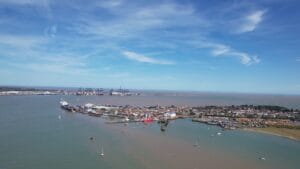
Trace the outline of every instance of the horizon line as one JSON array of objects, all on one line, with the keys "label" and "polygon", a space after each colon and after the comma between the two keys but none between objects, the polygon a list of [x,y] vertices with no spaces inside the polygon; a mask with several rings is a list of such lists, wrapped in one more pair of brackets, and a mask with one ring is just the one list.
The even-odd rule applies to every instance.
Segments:
[{"label": "horizon line", "polygon": [[[202,90],[197,90],[175,89],[159,89],[133,88],[122,88],[122,86],[119,86],[123,89],[141,91],[148,91],[167,92],[174,92],[189,93],[193,92],[202,93],[221,94],[239,94],[258,95],[277,95],[296,96],[300,96],[300,93],[294,93],[296,94],[288,93],[280,93],[262,92],[250,92],[232,91],[218,91],[206,90],[208,91]],[[1,85],[0,83],[0,87],[17,87],[22,88],[20,87],[29,88],[85,88],[100,89],[98,88],[107,89],[119,89],[121,88],[109,87],[100,87],[82,86],[51,86],[39,85],[35,86],[31,85]]]}]

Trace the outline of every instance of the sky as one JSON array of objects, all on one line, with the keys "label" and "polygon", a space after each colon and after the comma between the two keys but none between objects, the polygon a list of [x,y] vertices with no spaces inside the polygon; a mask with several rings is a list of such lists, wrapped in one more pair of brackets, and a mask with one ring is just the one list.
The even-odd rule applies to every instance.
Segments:
[{"label": "sky", "polygon": [[300,94],[300,1],[294,0],[263,0],[259,1],[199,0],[174,1],[170,0],[107,0],[101,1],[97,0],[0,0],[0,85],[79,87],[91,87],[141,89],[194,91],[259,93]]}]

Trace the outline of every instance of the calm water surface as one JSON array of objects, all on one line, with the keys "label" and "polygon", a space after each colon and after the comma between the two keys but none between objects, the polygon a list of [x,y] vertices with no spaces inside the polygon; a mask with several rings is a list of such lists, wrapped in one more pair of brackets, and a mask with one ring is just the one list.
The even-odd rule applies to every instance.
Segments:
[{"label": "calm water surface", "polygon": [[[144,125],[131,124],[127,126],[121,125],[108,125],[100,118],[91,117],[79,114],[74,114],[62,111],[59,106],[60,96],[6,96],[0,98],[0,169],[11,169],[28,168],[32,169],[69,168],[120,168],[124,169],[153,168],[176,168],[176,164],[182,163],[187,168],[213,168],[218,163],[225,168],[235,168],[225,162],[235,163],[239,166],[251,164],[251,168],[287,168],[294,169],[299,168],[300,142],[274,136],[244,131],[222,131],[218,127],[194,123],[187,119],[174,121],[169,125],[165,133],[161,133],[157,124],[144,126]],[[181,96],[177,98],[173,96],[163,96],[112,97],[86,97],[64,96],[64,99],[73,103],[85,103],[90,102],[98,104],[134,104],[138,105],[167,104],[195,104],[201,100],[206,100],[208,105],[218,103],[231,104],[235,101],[220,99],[213,103],[209,103],[210,99]],[[100,159],[99,154],[102,144],[104,148],[105,157]],[[200,145],[199,150],[192,146],[196,141],[198,136]],[[297,99],[288,105],[294,107],[299,103]],[[260,155],[266,157],[266,161],[259,160]],[[96,137],[94,141],[89,140],[91,136]],[[208,161],[199,163],[196,159],[202,160]],[[240,103],[247,101],[238,99]],[[221,136],[215,134],[221,131]],[[273,102],[269,100],[264,102]]]},{"label": "calm water surface", "polygon": [[82,99],[82,97],[73,97],[67,96],[68,100],[74,103],[83,102],[91,102],[97,104],[101,103],[101,104],[124,105],[128,104],[131,105],[167,105],[187,105],[192,106],[215,105],[239,105],[243,104],[266,105],[273,105],[284,106],[290,108],[295,108],[300,109],[300,95],[295,95],[291,96],[285,95],[268,95],[246,94],[239,94],[217,93],[198,93],[194,94],[186,93],[142,93],[142,96],[128,96],[124,97],[112,96],[87,96]]}]

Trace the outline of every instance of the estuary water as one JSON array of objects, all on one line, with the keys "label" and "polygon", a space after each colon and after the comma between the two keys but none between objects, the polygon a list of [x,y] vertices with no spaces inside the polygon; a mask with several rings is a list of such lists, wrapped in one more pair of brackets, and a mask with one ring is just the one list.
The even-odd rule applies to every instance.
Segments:
[{"label": "estuary water", "polygon": [[[230,169],[249,168],[295,169],[299,167],[300,142],[295,141],[275,136],[245,131],[223,131],[217,127],[192,122],[188,119],[172,121],[164,133],[160,132],[159,126],[155,123],[149,125],[137,124],[130,124],[126,126],[119,124],[106,124],[104,119],[80,114],[66,112],[60,109],[59,102],[61,97],[74,104],[82,104],[90,102],[97,104],[113,104],[118,105],[122,104],[145,105],[161,104],[165,105],[170,104],[193,105],[219,104],[255,104],[255,100],[249,103],[250,99],[243,100],[236,96],[231,96],[231,101],[225,98],[214,96],[210,98],[191,96],[147,96],[115,97],[105,96],[0,96],[0,169],[48,169],[56,168],[61,169],[100,168],[107,169],[111,168],[118,169],[160,168],[165,169],[172,168],[202,168],[211,169],[226,168]],[[279,102],[277,97],[263,102],[289,106],[296,109],[299,104],[299,99],[289,98],[285,95],[283,101]],[[105,153],[104,158],[99,157],[102,145]],[[198,147],[193,146],[198,139]],[[265,157],[266,160],[260,160],[259,157]],[[287,99],[294,100],[289,102],[284,101]],[[216,135],[219,131],[222,135]],[[94,136],[94,140],[89,139]]]},{"label": "estuary water", "polygon": [[293,108],[300,109],[300,95],[282,95],[260,94],[249,94],[211,93],[192,93],[180,92],[176,93],[158,92],[145,92],[138,96],[127,96],[123,97],[113,96],[88,96],[83,99],[76,97],[66,97],[74,103],[86,102],[88,101],[92,103],[99,104],[125,105],[127,104],[140,106],[143,105],[183,105],[194,106],[217,105],[240,105],[244,104],[265,105],[273,105],[284,106],[289,108]]}]

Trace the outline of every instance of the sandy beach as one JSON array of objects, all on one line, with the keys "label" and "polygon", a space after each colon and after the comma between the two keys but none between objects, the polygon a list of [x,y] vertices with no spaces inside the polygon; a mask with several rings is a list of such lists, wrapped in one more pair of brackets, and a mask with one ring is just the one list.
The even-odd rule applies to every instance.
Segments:
[{"label": "sandy beach", "polygon": [[268,127],[264,128],[248,128],[242,129],[248,131],[257,132],[261,133],[274,135],[287,138],[298,141],[300,141],[300,130],[298,129],[279,128],[271,127]]}]

